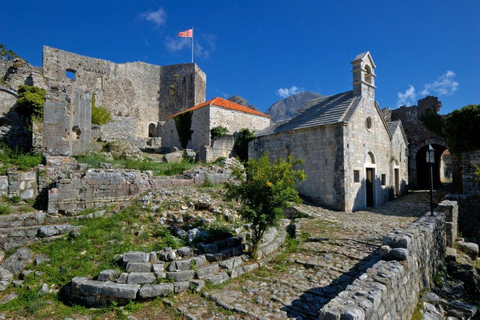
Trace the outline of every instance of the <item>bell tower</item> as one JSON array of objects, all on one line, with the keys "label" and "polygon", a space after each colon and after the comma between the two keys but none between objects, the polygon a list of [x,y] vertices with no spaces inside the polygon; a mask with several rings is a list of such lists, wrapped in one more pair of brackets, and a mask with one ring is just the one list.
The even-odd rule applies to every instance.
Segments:
[{"label": "bell tower", "polygon": [[355,96],[363,96],[372,100],[375,101],[375,77],[374,70],[376,67],[371,56],[369,52],[358,54],[355,58],[351,63],[353,68],[352,67],[353,79],[353,92]]}]

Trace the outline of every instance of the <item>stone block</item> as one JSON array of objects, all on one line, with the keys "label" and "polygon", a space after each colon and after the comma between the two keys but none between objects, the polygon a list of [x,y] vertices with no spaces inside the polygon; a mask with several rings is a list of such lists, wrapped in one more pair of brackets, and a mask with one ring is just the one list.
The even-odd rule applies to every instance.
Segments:
[{"label": "stone block", "polygon": [[165,270],[165,262],[157,262],[153,264],[152,265],[152,269],[151,271],[155,273],[164,272]]},{"label": "stone block", "polygon": [[208,277],[213,275],[219,271],[219,265],[217,264],[211,264],[211,265],[197,269],[197,278],[200,279],[204,279]]},{"label": "stone block", "polygon": [[174,287],[173,283],[165,283],[161,284],[157,284],[151,285],[147,284],[143,286],[142,287],[139,292],[139,296],[144,299],[149,298],[160,296],[167,296],[172,293],[174,292]]},{"label": "stone block", "polygon": [[128,274],[129,273],[121,273],[117,279],[116,280],[117,283],[125,283],[127,282]]},{"label": "stone block", "polygon": [[150,272],[152,268],[151,264],[148,262],[128,262],[126,266],[126,271],[129,272]]},{"label": "stone block", "polygon": [[177,293],[181,293],[186,291],[189,287],[190,286],[189,281],[183,281],[179,282],[175,282],[174,285],[174,292]]},{"label": "stone block", "polygon": [[114,281],[117,277],[119,272],[117,270],[109,269],[100,272],[97,278],[97,280],[102,281]]},{"label": "stone block", "polygon": [[128,275],[127,282],[129,284],[143,284],[155,282],[157,278],[154,273],[148,272],[133,272]]},{"label": "stone block", "polygon": [[232,258],[222,261],[219,262],[219,266],[224,269],[230,269],[238,267],[242,265],[243,264],[243,260],[239,257],[236,257]]},{"label": "stone block", "polygon": [[219,273],[205,278],[204,280],[209,282],[214,285],[223,283],[224,282],[230,279],[227,273],[228,272],[221,272]]},{"label": "stone block", "polygon": [[167,271],[173,272],[174,271],[182,271],[189,270],[192,268],[191,264],[191,260],[180,260],[176,261],[172,261],[168,267],[167,266]]},{"label": "stone block", "polygon": [[192,257],[191,260],[197,268],[198,268],[206,264],[207,262],[207,260],[205,256],[203,255],[199,255],[201,256]]},{"label": "stone block", "polygon": [[478,244],[469,242],[458,242],[457,245],[458,245],[458,249],[464,252],[473,260],[475,260],[477,257],[479,253],[479,248]]},{"label": "stone block", "polygon": [[176,282],[191,280],[194,277],[195,273],[193,270],[188,270],[184,271],[172,272],[167,272],[167,279],[172,279]]},{"label": "stone block", "polygon": [[128,252],[123,255],[123,261],[124,263],[133,262],[148,262],[150,257],[150,254],[148,253],[137,251],[130,251],[132,252]]}]

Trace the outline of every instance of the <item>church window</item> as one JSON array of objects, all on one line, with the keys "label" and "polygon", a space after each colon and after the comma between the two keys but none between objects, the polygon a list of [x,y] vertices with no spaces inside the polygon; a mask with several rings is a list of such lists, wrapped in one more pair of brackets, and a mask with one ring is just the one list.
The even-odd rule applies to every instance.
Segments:
[{"label": "church window", "polygon": [[354,170],[354,182],[359,183],[360,181],[360,171],[358,170]]},{"label": "church window", "polygon": [[373,125],[373,121],[371,117],[367,117],[366,122],[366,126],[367,130],[371,130]]}]

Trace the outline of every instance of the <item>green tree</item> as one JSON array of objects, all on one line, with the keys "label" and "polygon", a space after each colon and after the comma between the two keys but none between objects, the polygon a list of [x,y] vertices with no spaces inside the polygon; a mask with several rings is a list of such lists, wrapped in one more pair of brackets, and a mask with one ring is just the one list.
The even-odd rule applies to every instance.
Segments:
[{"label": "green tree", "polygon": [[438,135],[443,136],[442,127],[443,129],[443,124],[444,120],[442,116],[432,109],[428,108],[424,113],[420,115],[420,121],[424,124],[427,129],[433,132]]},{"label": "green tree", "polygon": [[255,136],[253,132],[252,132],[247,128],[245,128],[240,130],[234,144],[233,151],[238,158],[243,161],[247,161],[248,159],[248,146],[249,142],[253,140]]},{"label": "green tree", "polygon": [[179,138],[179,141],[183,149],[187,149],[188,142],[191,138],[191,128],[192,118],[193,112],[191,111],[187,111],[189,112],[185,112],[178,115],[174,118],[175,124]]},{"label": "green tree", "polygon": [[257,160],[249,159],[245,166],[246,176],[239,169],[234,171],[235,176],[240,180],[240,184],[231,184],[227,185],[227,197],[231,199],[236,199],[243,203],[239,213],[247,222],[252,223],[252,237],[251,241],[254,252],[264,233],[269,227],[274,226],[283,215],[283,209],[287,208],[290,202],[301,202],[298,192],[296,188],[296,183],[305,180],[306,176],[303,170],[294,170],[295,166],[303,163],[303,160],[297,159],[291,156],[286,160],[282,158],[278,159],[272,164],[269,159],[267,153]]},{"label": "green tree", "polygon": [[19,57],[14,51],[8,49],[4,44],[0,44],[0,60],[12,61],[16,58],[20,58]]},{"label": "green tree", "polygon": [[446,138],[449,149],[455,153],[468,152],[480,149],[480,105],[467,105],[459,110],[455,110],[446,117],[443,127],[443,133]]},{"label": "green tree", "polygon": [[18,98],[17,102],[18,106],[16,110],[19,114],[21,114],[30,119],[33,117],[36,117],[43,121],[43,110],[45,99],[46,90],[35,86],[21,85],[18,90]]}]

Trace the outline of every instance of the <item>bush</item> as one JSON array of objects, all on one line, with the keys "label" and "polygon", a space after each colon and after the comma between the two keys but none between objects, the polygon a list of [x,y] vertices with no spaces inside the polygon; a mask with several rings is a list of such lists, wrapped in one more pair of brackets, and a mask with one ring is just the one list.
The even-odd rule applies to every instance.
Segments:
[{"label": "bush", "polygon": [[449,149],[453,151],[454,153],[467,152],[480,149],[480,105],[468,105],[459,110],[454,110],[445,120],[443,128],[443,134],[445,135]]},{"label": "bush", "polygon": [[244,219],[252,224],[252,246],[254,250],[261,239],[264,233],[269,227],[274,226],[283,215],[283,209],[287,208],[289,202],[301,202],[298,192],[296,188],[296,183],[305,180],[306,176],[303,170],[293,170],[295,166],[301,164],[304,160],[297,160],[291,156],[286,160],[282,158],[276,160],[273,164],[269,162],[268,154],[266,153],[257,161],[251,158],[246,165],[246,178],[240,170],[235,170],[235,176],[242,182],[238,185],[232,184],[227,185],[227,195],[230,199],[237,198],[243,205],[239,213]]},{"label": "bush", "polygon": [[109,112],[104,108],[105,107],[92,105],[91,122],[95,125],[103,125],[111,121],[111,116]]},{"label": "bush", "polygon": [[0,44],[0,60],[11,61],[12,61],[17,58],[19,58],[19,56],[13,51],[8,49],[4,44]]},{"label": "bush", "polygon": [[43,110],[45,99],[46,90],[35,86],[21,85],[18,90],[18,101],[17,99],[18,107],[16,108],[16,112],[30,119],[33,116],[43,120]]},{"label": "bush", "polygon": [[0,163],[4,163],[4,166],[0,168],[0,174],[3,175],[8,167],[16,166],[21,170],[26,170],[34,167],[42,163],[43,158],[41,154],[36,154],[29,152],[25,153],[18,149],[14,149],[10,148],[4,143],[0,141]]},{"label": "bush", "polygon": [[247,128],[245,128],[240,130],[234,144],[233,151],[239,158],[242,161],[247,161],[248,159],[248,145],[250,141],[254,139],[255,136],[253,132],[252,132]]},{"label": "bush", "polygon": [[226,127],[218,126],[211,129],[211,138],[212,142],[216,137],[221,137],[227,134],[228,133],[228,129]]}]

